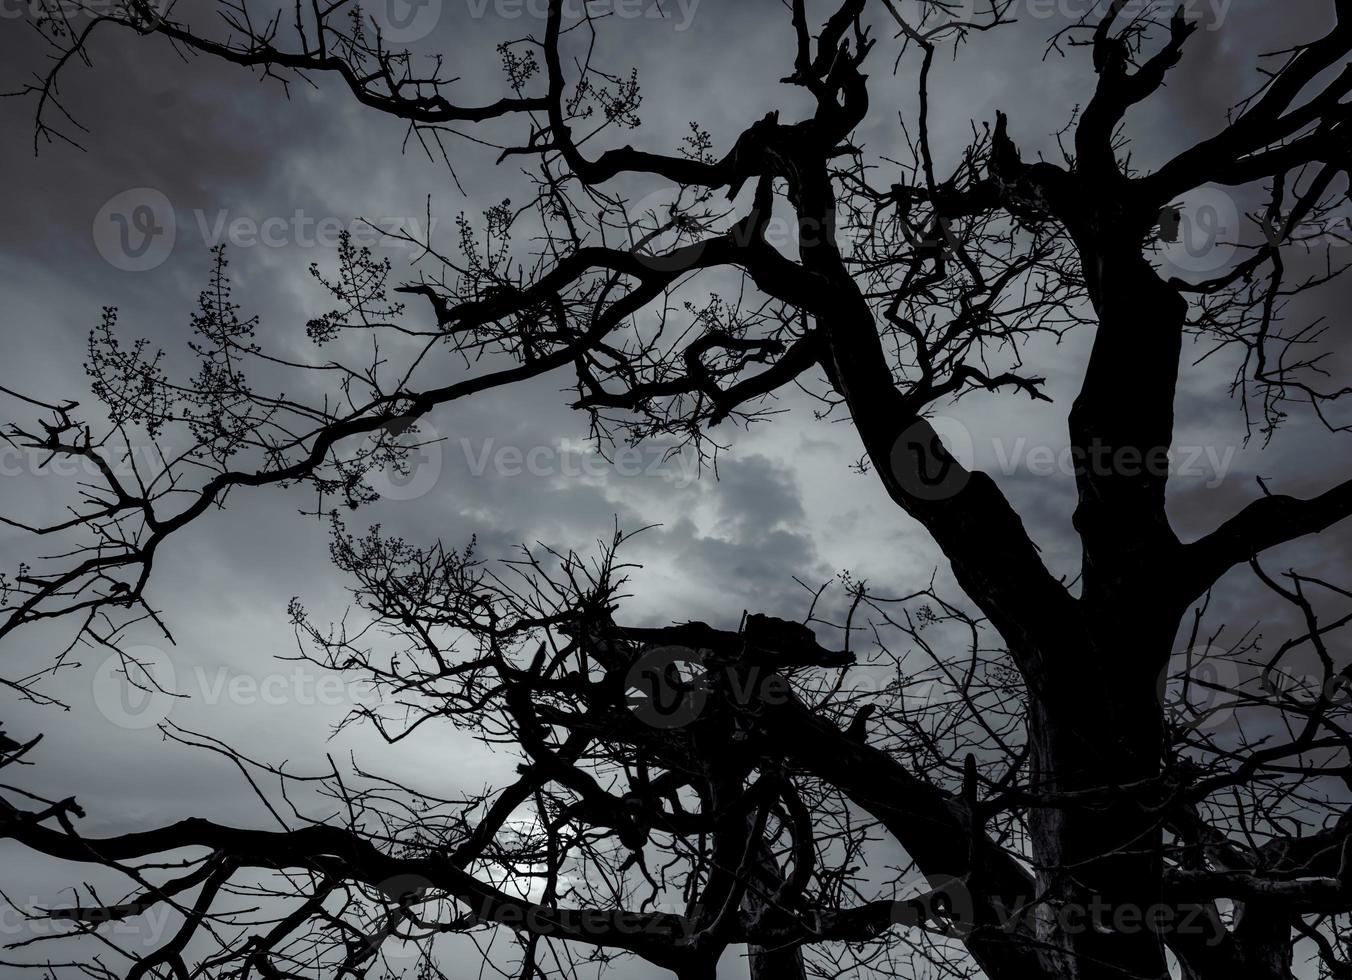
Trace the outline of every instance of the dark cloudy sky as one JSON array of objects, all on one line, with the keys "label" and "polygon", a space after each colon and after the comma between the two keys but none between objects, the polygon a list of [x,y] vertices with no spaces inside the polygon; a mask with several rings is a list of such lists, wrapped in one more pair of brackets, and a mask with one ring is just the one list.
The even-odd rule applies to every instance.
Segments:
[{"label": "dark cloudy sky", "polygon": [[[458,181],[414,146],[401,153],[402,126],[359,107],[328,79],[290,89],[204,57],[183,62],[165,42],[109,32],[64,79],[63,101],[83,126],[84,152],[58,143],[33,149],[33,102],[0,101],[4,125],[0,280],[4,337],[0,383],[44,396],[89,399],[82,367],[86,337],[106,304],[120,307],[122,330],[165,348],[178,365],[220,229],[228,232],[237,301],[261,317],[260,342],[286,351],[303,348],[305,320],[327,309],[306,268],[334,261],[313,230],[367,219],[423,227],[429,194],[435,242],[453,245],[457,212],[471,216],[523,186],[513,166],[494,167],[494,153],[465,140],[449,144]],[[886,500],[874,477],[850,470],[862,451],[848,424],[814,421],[808,400],[788,394],[775,421],[746,433],[727,430],[717,478],[645,455],[622,474],[585,455],[585,419],[564,410],[566,374],[458,404],[433,418],[440,443],[423,484],[355,514],[414,540],[460,545],[476,533],[484,556],[504,555],[519,541],[586,547],[612,530],[658,524],[628,548],[637,570],[628,618],[652,622],[693,619],[734,626],[744,609],[799,618],[808,598],[795,579],[818,585],[844,569],[886,591],[907,592],[944,567],[934,546]],[[485,784],[504,768],[465,737],[442,727],[388,751],[362,733],[328,737],[353,691],[323,697],[272,657],[293,652],[286,600],[300,594],[319,619],[342,614],[345,581],[328,566],[325,527],[297,516],[297,498],[273,490],[240,494],[173,541],[159,561],[151,595],[174,629],[178,645],[166,649],[185,700],[174,705],[171,720],[308,773],[354,750],[363,763],[443,795]],[[790,21],[779,0],[664,0],[665,16],[613,17],[601,25],[600,62],[613,69],[637,66],[644,95],[641,128],[623,140],[670,152],[697,119],[723,151],[740,130],[772,109],[801,113],[802,95],[776,81],[790,71]],[[206,812],[221,820],[257,823],[258,810],[224,762],[162,742],[154,730],[119,727],[96,702],[101,655],[91,650],[51,688],[71,704],[70,714],[0,701],[0,719],[15,738],[47,734],[33,768],[14,778],[45,794],[80,797],[89,833],[110,833]],[[1093,77],[1083,48],[1043,59],[1046,38],[1084,11],[1088,0],[1021,0],[1018,24],[972,41],[958,62],[941,61],[935,72],[935,141],[949,154],[1001,108],[1026,156],[1056,153],[1054,135],[1088,94]],[[1217,362],[1188,374],[1180,398],[1178,444],[1195,464],[1175,482],[1171,504],[1185,538],[1205,531],[1254,493],[1257,474],[1279,491],[1308,493],[1347,477],[1347,446],[1298,416],[1270,447],[1244,446],[1242,415],[1224,390],[1234,365]],[[1078,556],[1068,523],[1074,494],[1069,474],[1039,462],[1066,447],[1065,416],[1090,337],[1087,331],[1029,351],[1055,402],[1035,405],[1012,396],[967,398],[942,425],[1000,479],[1057,572],[1073,576]],[[1149,167],[1222,124],[1224,108],[1254,84],[1253,54],[1321,34],[1332,16],[1327,0],[1200,0],[1192,7],[1205,24],[1167,90],[1131,115],[1136,166]],[[494,44],[542,28],[542,0],[434,0],[415,23],[414,51],[444,54],[464,102],[493,98],[500,83]],[[913,61],[889,77],[896,44],[885,37],[872,59],[872,113],[855,140],[877,159],[899,144],[898,112],[914,121]],[[107,214],[130,201],[172,211],[173,243],[138,272],[108,257]],[[46,52],[22,0],[9,0],[0,19],[0,88],[15,88],[43,66]],[[3,505],[31,516],[51,510],[73,477],[38,473],[29,458],[9,455],[3,470]],[[75,877],[8,846],[0,849],[0,886],[18,903],[49,900]],[[1303,544],[1272,560],[1335,576],[1346,560],[1347,529],[1312,548]],[[59,636],[38,631],[6,641],[6,671],[45,662]],[[1215,607],[1241,628],[1258,615],[1253,587],[1238,575]],[[502,449],[536,452],[544,472],[515,474],[477,461]],[[214,685],[223,675],[272,681],[268,696],[222,694]],[[1333,287],[1319,301],[1345,335],[1346,286]],[[29,551],[7,530],[0,535],[7,568]],[[398,277],[413,277],[409,251],[386,247]],[[22,934],[6,917],[0,943]],[[253,226],[269,228],[267,242],[251,241]]]}]

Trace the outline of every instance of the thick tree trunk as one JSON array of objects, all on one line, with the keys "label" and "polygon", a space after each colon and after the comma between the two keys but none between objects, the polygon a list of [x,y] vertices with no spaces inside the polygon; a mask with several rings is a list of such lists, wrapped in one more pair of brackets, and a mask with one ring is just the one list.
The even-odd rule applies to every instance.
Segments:
[{"label": "thick tree trunk", "polygon": [[1156,670],[1117,670],[1123,659],[1153,663],[1167,654],[1172,629],[1162,625],[1148,635],[1118,638],[1112,644],[1089,641],[1073,661],[1060,650],[1040,692],[1031,698],[1029,720],[1032,791],[1054,799],[1054,804],[1031,811],[1032,853],[1039,872],[1039,937],[1063,955],[1048,954],[1049,975],[1062,980],[1142,980],[1167,977],[1161,933],[1147,924],[1147,915],[1161,903],[1161,776],[1163,733]]},{"label": "thick tree trunk", "polygon": [[779,950],[772,950],[751,945],[748,949],[750,980],[805,980],[805,974],[802,960],[801,949],[797,947]]},{"label": "thick tree trunk", "polygon": [[[801,946],[794,945],[776,949],[749,944],[747,951],[750,980],[805,980]],[[770,848],[761,844],[757,879],[744,895],[742,902],[743,911],[754,920],[766,916],[773,916],[778,911],[763,898],[766,893],[776,891],[783,883],[783,872]]]},{"label": "thick tree trunk", "polygon": [[1085,549],[1078,623],[1066,625],[1052,650],[1039,651],[1044,670],[1030,680],[1030,763],[1036,791],[1057,801],[1030,813],[1033,854],[1048,901],[1042,906],[1041,936],[1063,954],[1049,964],[1063,980],[1161,980],[1169,976],[1164,945],[1169,924],[1162,921],[1163,765],[1166,734],[1160,685],[1185,606],[1169,584],[1169,562],[1179,544],[1164,511],[1168,450],[1172,440],[1174,394],[1186,304],[1139,257],[1127,252],[1085,255],[1086,270],[1100,323],[1084,386],[1070,415],[1071,442],[1077,453],[1079,501],[1074,519]]}]

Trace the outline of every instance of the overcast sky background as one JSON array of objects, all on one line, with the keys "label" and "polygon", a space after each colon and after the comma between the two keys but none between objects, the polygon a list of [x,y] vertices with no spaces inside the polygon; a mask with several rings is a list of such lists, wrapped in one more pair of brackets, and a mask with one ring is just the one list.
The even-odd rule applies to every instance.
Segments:
[{"label": "overcast sky background", "polygon": [[[429,193],[436,241],[450,248],[458,211],[473,217],[520,185],[491,151],[462,140],[451,147],[463,195],[440,162],[401,148],[403,126],[359,106],[329,79],[283,92],[242,69],[201,57],[183,63],[165,42],[109,32],[94,49],[94,69],[75,66],[64,78],[63,100],[88,131],[84,153],[62,144],[32,150],[32,101],[3,100],[4,215],[0,230],[3,343],[0,383],[47,397],[89,399],[82,367],[87,335],[106,304],[120,307],[124,335],[145,337],[179,357],[210,265],[211,228],[223,218],[391,219],[422,222]],[[935,546],[885,498],[875,477],[850,470],[862,451],[849,425],[814,421],[807,399],[784,396],[785,414],[749,432],[720,432],[731,444],[714,479],[671,466],[634,476],[595,467],[585,477],[473,471],[484,450],[548,448],[576,463],[586,420],[564,409],[568,374],[457,403],[432,421],[446,439],[425,492],[410,500],[387,499],[352,516],[354,529],[376,521],[414,541],[460,545],[477,533],[484,557],[506,555],[519,541],[585,548],[612,529],[658,524],[626,550],[638,569],[626,618],[649,623],[697,619],[732,628],[745,609],[800,619],[808,597],[794,579],[821,584],[843,569],[897,594],[947,574]],[[293,667],[270,658],[293,653],[286,600],[298,594],[321,621],[342,614],[345,580],[328,565],[326,527],[298,516],[296,495],[268,490],[242,493],[174,539],[160,558],[150,594],[176,633],[175,676],[194,698],[174,706],[172,721],[230,742],[247,754],[313,771],[355,750],[363,764],[442,795],[483,786],[513,760],[491,760],[462,735],[431,728],[391,751],[361,732],[328,738],[347,704],[294,694],[248,705],[200,690],[199,677],[288,675]],[[743,128],[773,108],[795,118],[802,96],[776,81],[791,69],[790,18],[777,0],[667,2],[667,17],[613,18],[601,25],[600,63],[616,70],[636,65],[643,88],[642,127],[620,140],[671,152],[695,119],[711,132],[720,155]],[[111,724],[92,697],[102,655],[88,652],[52,685],[71,713],[0,701],[3,727],[20,741],[45,732],[35,767],[11,778],[42,793],[80,797],[89,834],[118,833],[197,814],[256,826],[260,811],[225,761],[162,742],[156,732]],[[936,141],[950,150],[1001,108],[1026,156],[1055,152],[1054,134],[1088,94],[1093,76],[1083,49],[1042,60],[1046,39],[1086,4],[1022,0],[1016,25],[974,39],[958,62],[935,67]],[[1185,539],[1206,531],[1255,493],[1255,474],[1270,478],[1273,491],[1311,493],[1347,476],[1347,445],[1298,416],[1269,448],[1243,445],[1243,417],[1224,389],[1234,365],[1219,362],[1189,373],[1180,396],[1178,446],[1198,448],[1197,472],[1176,479],[1169,504]],[[1253,54],[1322,34],[1332,14],[1325,0],[1221,0],[1194,8],[1205,23],[1167,90],[1130,116],[1136,165],[1147,168],[1221,125],[1225,107],[1254,85]],[[1079,555],[1068,523],[1075,496],[1070,475],[1030,469],[1029,451],[1065,449],[1065,418],[1091,334],[1086,330],[1028,354],[1055,402],[1034,404],[1013,395],[971,397],[950,413],[970,434],[977,464],[992,469],[1058,574],[1074,575]],[[260,342],[299,350],[306,320],[328,309],[306,271],[311,261],[332,268],[333,252],[289,234],[283,244],[230,247],[236,301],[261,317]],[[493,99],[501,83],[494,44],[544,27],[529,6],[494,0],[443,0],[428,34],[412,43],[414,51],[444,53],[464,102]],[[93,228],[107,202],[137,187],[157,190],[174,208],[176,237],[166,261],[147,271],[126,272],[102,256]],[[898,144],[897,113],[913,121],[913,61],[889,78],[896,45],[885,36],[872,58],[871,115],[855,139],[877,158]],[[0,886],[18,903],[49,900],[77,878],[12,846],[0,847]],[[43,46],[17,1],[0,18],[1,89],[14,88],[42,65]],[[5,508],[33,516],[61,497],[27,459],[8,457],[0,486]],[[1350,536],[1346,529],[1272,559],[1339,580]],[[1262,614],[1261,595],[1240,575],[1216,595],[1214,619],[1245,627]],[[6,671],[50,657],[56,634],[40,630],[5,641]],[[1345,337],[1346,284],[1327,289],[1318,302]],[[7,529],[0,536],[7,569],[26,551]],[[407,252],[389,248],[396,278],[412,278]],[[21,934],[6,917],[0,943]]]}]

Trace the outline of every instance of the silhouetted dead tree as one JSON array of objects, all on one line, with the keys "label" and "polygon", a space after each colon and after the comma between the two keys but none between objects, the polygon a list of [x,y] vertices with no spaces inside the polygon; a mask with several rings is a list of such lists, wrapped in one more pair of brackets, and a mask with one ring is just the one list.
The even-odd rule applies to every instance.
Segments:
[{"label": "silhouetted dead tree", "polygon": [[[450,123],[518,119],[530,128],[501,158],[531,166],[534,199],[490,211],[486,245],[465,228],[457,256],[426,252],[442,271],[397,288],[427,306],[416,316],[388,295],[389,266],[346,241],[330,286],[337,307],[306,327],[317,346],[376,335],[369,362],[295,361],[264,351],[231,295],[222,252],[194,323],[201,374],[176,382],[147,348],[120,342],[111,309],[90,339],[89,374],[113,425],[101,438],[70,403],[50,404],[40,427],[14,427],[13,442],[86,462],[99,476],[65,523],[25,530],[80,544],[5,581],[5,634],[43,619],[74,618],[81,642],[113,647],[148,620],[169,629],[150,601],[154,557],[174,534],[248,486],[306,484],[318,515],[367,500],[366,470],[400,458],[431,409],[545,374],[569,371],[598,441],[659,436],[716,453],[710,430],[765,415],[776,392],[796,384],[851,421],[887,494],[935,538],[978,616],[927,592],[891,599],[850,581],[808,629],[753,615],[734,633],[696,623],[639,630],[616,619],[622,579],[609,546],[597,560],[533,553],[508,566],[334,526],[334,551],[374,629],[402,641],[395,657],[292,613],[310,655],[329,668],[369,672],[387,698],[356,714],[394,741],[422,723],[444,719],[522,756],[518,782],[471,800],[436,800],[378,777],[313,776],[337,805],[320,823],[265,802],[280,829],[244,830],[200,819],[99,840],[78,833],[74,800],[5,803],[0,832],[52,857],[116,868],[134,881],[131,897],[50,912],[83,930],[160,905],[177,909],[183,928],[127,976],[354,976],[380,969],[386,943],[515,929],[519,977],[563,974],[628,953],[688,980],[708,979],[728,946],[750,946],[755,976],[913,975],[919,970],[1004,978],[1288,978],[1297,942],[1319,957],[1325,976],[1347,977],[1346,916],[1352,911],[1345,664],[1329,649],[1352,594],[1332,582],[1260,565],[1265,550],[1326,529],[1352,512],[1352,480],[1307,500],[1267,492],[1194,542],[1181,541],[1164,511],[1181,353],[1189,333],[1242,352],[1235,390],[1266,437],[1300,401],[1336,429],[1316,329],[1287,324],[1290,297],[1338,277],[1337,265],[1296,273],[1308,226],[1347,185],[1352,2],[1334,0],[1328,32],[1265,65],[1261,84],[1214,133],[1146,174],[1126,164],[1125,117],[1160,92],[1196,29],[1181,13],[1160,21],[1120,0],[1052,43],[1089,61],[1097,79],[1058,162],[1024,160],[1003,114],[945,169],[930,145],[929,84],[936,51],[1004,20],[1003,2],[978,23],[952,21],[947,3],[844,0],[813,36],[803,0],[793,0],[786,79],[814,100],[803,119],[768,112],[722,149],[696,126],[678,153],[594,147],[637,119],[638,84],[592,64],[591,21],[567,26],[555,0],[542,33],[501,48],[510,94],[487,107],[457,107],[438,64],[426,75],[334,4],[252,19],[245,4],[220,4],[224,26],[173,7],[161,17],[133,0],[60,42],[52,74],[34,83],[41,137],[55,133],[57,79],[102,31],[122,27],[289,80],[336,74],[365,106],[403,118],[425,145],[440,145]],[[925,416],[935,404],[979,391],[1045,396],[1019,355],[1030,335],[1093,327],[1082,387],[1069,413],[1084,571],[1074,584],[1052,576],[995,480],[955,460]],[[1151,260],[1182,196],[1205,184],[1267,191],[1242,262],[1210,281],[1164,278]],[[850,136],[868,114],[872,17],[893,33],[920,91],[909,164],[872,165]],[[1247,636],[1223,648],[1204,632],[1205,597],[1224,573],[1246,563],[1304,625],[1270,658]],[[261,391],[245,371],[330,377],[337,395],[315,405]],[[130,446],[168,431],[191,433],[191,449],[146,467]],[[229,894],[285,906],[268,925],[232,926]],[[169,881],[137,866],[186,847],[199,856]],[[614,187],[649,180],[670,195],[647,210]],[[681,288],[717,274],[718,299],[682,305]],[[906,876],[882,872],[878,848],[891,844],[910,858]],[[1322,666],[1318,679],[1290,683],[1288,659],[1311,656]],[[192,968],[184,950],[201,933],[220,949]],[[33,676],[4,680],[15,695],[48,698]],[[1218,709],[1256,721],[1215,732],[1206,721]],[[170,729],[171,736],[229,753],[204,737]]]}]

